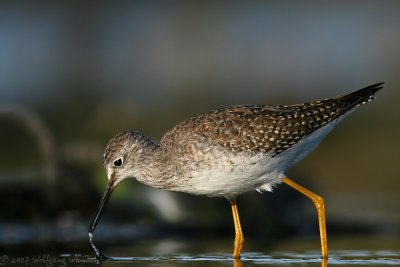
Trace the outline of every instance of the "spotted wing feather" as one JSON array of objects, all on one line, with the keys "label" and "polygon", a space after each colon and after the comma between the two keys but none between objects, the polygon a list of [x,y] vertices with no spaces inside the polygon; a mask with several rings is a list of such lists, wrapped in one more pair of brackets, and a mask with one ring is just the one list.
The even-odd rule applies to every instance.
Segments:
[{"label": "spotted wing feather", "polygon": [[166,133],[161,142],[174,139],[178,141],[178,138],[171,138],[172,131],[175,134],[191,132],[190,133],[202,136],[207,139],[234,151],[245,151],[266,153],[273,157],[291,148],[303,138],[327,124],[339,118],[343,115],[357,106],[365,103],[373,99],[376,92],[382,88],[382,83],[378,83],[351,93],[323,100],[319,100],[306,103],[286,106],[257,105],[247,106],[239,106],[228,108],[219,109],[190,119],[179,124],[171,131]]}]

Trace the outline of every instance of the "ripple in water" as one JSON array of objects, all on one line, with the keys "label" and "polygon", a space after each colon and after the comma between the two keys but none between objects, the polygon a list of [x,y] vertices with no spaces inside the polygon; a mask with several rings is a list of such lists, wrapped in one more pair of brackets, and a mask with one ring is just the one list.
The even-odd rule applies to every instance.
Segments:
[{"label": "ripple in water", "polygon": [[354,251],[345,250],[341,251],[331,251],[328,261],[322,261],[318,251],[301,253],[275,253],[271,255],[266,255],[262,253],[243,253],[241,260],[233,260],[230,254],[214,255],[177,255],[166,257],[112,257],[107,260],[107,265],[112,266],[122,262],[139,263],[152,263],[175,263],[184,264],[188,266],[201,263],[211,263],[215,265],[220,264],[224,266],[230,266],[238,267],[250,265],[286,265],[317,266],[326,267],[332,265],[372,266],[400,266],[400,251],[385,250],[379,251]]}]

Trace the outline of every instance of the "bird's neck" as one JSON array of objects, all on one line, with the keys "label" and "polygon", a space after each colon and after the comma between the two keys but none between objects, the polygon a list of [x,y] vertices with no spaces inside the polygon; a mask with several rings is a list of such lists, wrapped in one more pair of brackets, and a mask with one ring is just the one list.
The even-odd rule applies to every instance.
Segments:
[{"label": "bird's neck", "polygon": [[134,167],[139,168],[137,173],[135,177],[138,181],[149,186],[161,189],[168,189],[167,183],[168,183],[165,173],[166,174],[167,171],[165,167],[165,152],[161,149],[159,144],[149,139],[143,147],[143,150],[140,157],[140,164]]}]

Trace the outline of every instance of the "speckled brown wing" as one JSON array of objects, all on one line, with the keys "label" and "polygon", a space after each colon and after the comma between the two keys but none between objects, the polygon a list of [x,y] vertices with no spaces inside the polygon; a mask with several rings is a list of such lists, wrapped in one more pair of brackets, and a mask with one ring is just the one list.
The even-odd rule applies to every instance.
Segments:
[{"label": "speckled brown wing", "polygon": [[[175,133],[180,132],[191,132],[204,137],[234,151],[245,151],[266,153],[273,157],[292,147],[303,138],[308,135],[327,124],[339,118],[347,112],[359,105],[367,102],[373,99],[375,92],[382,88],[380,83],[347,94],[328,99],[309,102],[308,103],[285,106],[271,106],[265,105],[241,106],[219,109],[188,120],[176,126],[173,130]],[[183,128],[191,128],[189,131]]]}]

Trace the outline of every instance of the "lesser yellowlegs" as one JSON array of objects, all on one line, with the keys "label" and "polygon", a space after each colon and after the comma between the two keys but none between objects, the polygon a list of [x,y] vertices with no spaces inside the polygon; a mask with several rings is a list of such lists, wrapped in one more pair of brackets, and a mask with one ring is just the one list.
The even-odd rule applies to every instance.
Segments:
[{"label": "lesser yellowlegs", "polygon": [[115,187],[126,178],[132,177],[147,185],[164,190],[184,192],[197,195],[226,197],[231,202],[235,231],[233,258],[239,259],[244,241],[236,203],[237,196],[251,190],[271,191],[274,186],[283,182],[309,197],[315,204],[318,214],[322,255],[325,260],[328,256],[324,199],[284,176],[287,170],[315,149],[321,141],[343,117],[358,106],[372,100],[376,92],[382,88],[381,82],[350,93],[327,99],[286,106],[260,105],[237,106],[219,109],[184,121],[165,133],[159,144],[135,130],[129,130],[119,133],[109,141],[104,154],[104,164],[108,179],[108,184],[89,229],[90,242],[99,259],[106,258],[92,243],[93,233],[106,203]]}]

